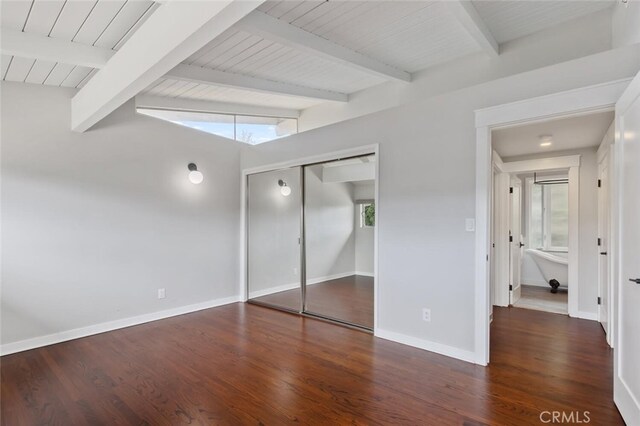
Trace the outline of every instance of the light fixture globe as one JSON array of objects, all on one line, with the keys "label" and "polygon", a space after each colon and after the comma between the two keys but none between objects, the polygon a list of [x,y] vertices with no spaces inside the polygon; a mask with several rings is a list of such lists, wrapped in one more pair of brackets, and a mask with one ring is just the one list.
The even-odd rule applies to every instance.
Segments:
[{"label": "light fixture globe", "polygon": [[203,182],[204,178],[203,174],[199,171],[197,169],[197,165],[196,167],[195,163],[191,163],[187,166],[190,171],[188,177],[190,182],[194,184],[199,184]]},{"label": "light fixture globe", "polygon": [[291,189],[281,178],[279,181],[278,179],[278,184],[281,188],[280,191],[283,196],[289,196],[291,193]]}]

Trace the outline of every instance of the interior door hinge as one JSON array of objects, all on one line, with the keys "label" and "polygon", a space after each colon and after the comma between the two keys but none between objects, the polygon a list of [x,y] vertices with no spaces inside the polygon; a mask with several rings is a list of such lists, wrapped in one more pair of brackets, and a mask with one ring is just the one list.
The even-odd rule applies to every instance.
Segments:
[{"label": "interior door hinge", "polygon": [[509,291],[512,291],[513,289],[513,287],[510,283],[509,287]]},{"label": "interior door hinge", "polygon": [[601,297],[598,297],[597,300],[597,304],[600,305],[601,305]]},{"label": "interior door hinge", "polygon": [[513,193],[513,189],[515,188],[511,187],[509,189],[509,193],[512,194]]},{"label": "interior door hinge", "polygon": [[597,246],[601,246],[601,238],[597,238]]},{"label": "interior door hinge", "polygon": [[513,242],[513,236],[509,236],[509,242]]},{"label": "interior door hinge", "polygon": [[601,182],[602,184],[601,179],[598,179],[597,184],[598,188],[602,187],[601,186]]}]

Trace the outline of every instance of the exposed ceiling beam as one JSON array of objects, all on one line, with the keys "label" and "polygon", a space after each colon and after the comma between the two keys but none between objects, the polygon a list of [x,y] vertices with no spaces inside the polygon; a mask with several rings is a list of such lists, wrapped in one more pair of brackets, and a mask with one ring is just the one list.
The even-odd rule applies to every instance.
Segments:
[{"label": "exposed ceiling beam", "polygon": [[135,97],[136,107],[141,108],[161,109],[200,112],[263,116],[289,118],[299,118],[300,114],[300,110],[282,108],[258,106],[221,102],[187,99],[148,95],[139,95]]},{"label": "exposed ceiling beam", "polygon": [[69,41],[8,29],[2,28],[0,32],[0,49],[2,54],[49,61],[89,67],[94,68],[101,68],[105,66],[107,62],[116,52],[110,49],[86,45]]},{"label": "exposed ceiling beam", "polygon": [[264,38],[339,63],[382,78],[410,82],[411,74],[407,72],[386,64],[306,31],[257,10],[244,17],[235,27]]},{"label": "exposed ceiling beam", "polygon": [[187,81],[203,84],[231,87],[301,97],[344,102],[348,102],[348,95],[343,93],[305,87],[232,73],[189,65],[180,64],[166,74],[165,78]]},{"label": "exposed ceiling beam", "polygon": [[81,132],[87,130],[124,103],[230,27],[261,4],[263,0],[219,0],[215,1],[169,1],[158,8],[107,63],[72,99],[72,129]]},{"label": "exposed ceiling beam", "polygon": [[499,45],[484,21],[480,16],[470,0],[453,0],[446,2],[450,10],[471,36],[480,46],[484,52],[493,57],[499,56]]}]

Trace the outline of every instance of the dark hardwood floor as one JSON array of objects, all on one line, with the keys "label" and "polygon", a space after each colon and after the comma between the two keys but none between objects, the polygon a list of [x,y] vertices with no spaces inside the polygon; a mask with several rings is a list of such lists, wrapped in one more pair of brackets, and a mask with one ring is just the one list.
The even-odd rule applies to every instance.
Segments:
[{"label": "dark hardwood floor", "polygon": [[3,425],[100,425],[259,424],[274,425],[298,422],[303,424],[510,425],[541,424],[539,416],[542,411],[588,412],[593,425],[623,425],[612,399],[612,358],[598,323],[519,308],[495,308],[492,329],[492,363],[486,368],[373,337],[371,334],[254,305],[234,304],[2,357],[1,372],[1,421]]},{"label": "dark hardwood floor", "polygon": [[[353,275],[346,277],[327,281],[307,286],[307,312],[317,314],[372,329],[374,325],[374,281],[373,277]],[[255,301],[296,310],[300,308],[301,289],[296,289],[279,292],[253,299]]]}]

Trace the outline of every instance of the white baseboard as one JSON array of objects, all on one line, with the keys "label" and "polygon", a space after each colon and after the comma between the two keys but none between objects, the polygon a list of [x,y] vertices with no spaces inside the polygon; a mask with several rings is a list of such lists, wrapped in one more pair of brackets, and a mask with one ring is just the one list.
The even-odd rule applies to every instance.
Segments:
[{"label": "white baseboard", "polygon": [[476,363],[476,355],[474,352],[461,349],[439,343],[426,340],[378,328],[375,331],[374,335],[377,337],[425,350],[472,363]]},{"label": "white baseboard", "polygon": [[84,327],[60,332],[5,344],[0,346],[0,356],[8,355],[14,353],[63,342],[128,327],[184,314],[233,303],[240,302],[240,296],[233,296],[226,298],[216,299],[200,303],[183,306],[170,309],[112,321],[92,325]]},{"label": "white baseboard", "polygon": [[291,284],[287,284],[274,287],[266,288],[266,289],[249,292],[249,299],[252,299],[284,291],[292,290],[300,287],[300,283],[295,283]]},{"label": "white baseboard", "polygon": [[374,277],[374,273],[373,272],[369,272],[357,271],[353,274],[360,276],[370,277]]},{"label": "white baseboard", "polygon": [[[253,291],[249,293],[249,299],[256,298],[280,292],[300,288],[300,283],[297,282],[268,288],[266,289]],[[307,280],[307,285],[312,285],[328,281],[342,278],[355,275],[368,276],[373,277],[373,274],[351,271],[348,272],[313,278]]]},{"label": "white baseboard", "polygon": [[596,313],[589,312],[579,311],[577,315],[578,318],[589,320],[598,321],[598,314]]}]

